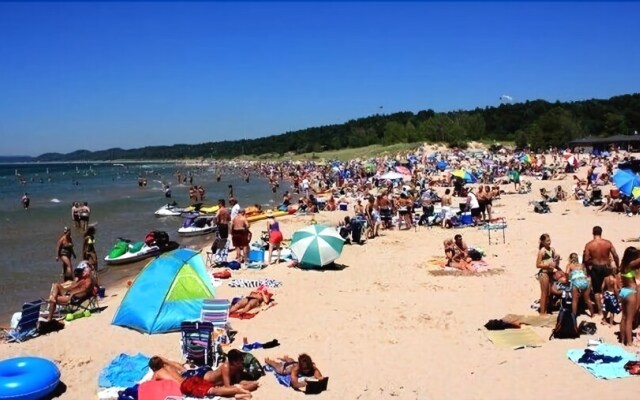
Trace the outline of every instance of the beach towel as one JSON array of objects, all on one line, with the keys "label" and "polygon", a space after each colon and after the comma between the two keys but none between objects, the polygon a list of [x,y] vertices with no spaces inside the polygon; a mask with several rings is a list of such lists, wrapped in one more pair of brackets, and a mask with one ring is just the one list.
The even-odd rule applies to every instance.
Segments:
[{"label": "beach towel", "polygon": [[237,279],[233,279],[227,283],[230,287],[239,288],[256,288],[260,286],[263,286],[271,288],[277,288],[282,286],[282,282],[277,280],[273,279],[266,278],[261,280]]},{"label": "beach towel", "polygon": [[632,376],[624,367],[627,362],[636,360],[636,356],[628,352],[618,345],[612,345],[604,343],[590,349],[571,349],[567,351],[567,357],[574,363],[580,366],[597,378],[602,379],[611,379],[622,378]]},{"label": "beach towel", "polygon": [[148,365],[150,358],[144,354],[130,355],[122,353],[114,358],[101,372],[99,376],[99,387],[105,388],[116,387],[130,387],[142,380],[147,373],[149,369]]},{"label": "beach towel", "polygon": [[169,380],[155,380],[141,383],[138,388],[138,400],[149,400],[164,399],[169,396],[181,396],[180,386],[177,382]]},{"label": "beach towel", "polygon": [[273,373],[278,383],[287,388],[291,388],[291,379],[290,374],[278,374],[275,370],[274,368],[269,365],[264,365],[263,367],[263,371]]},{"label": "beach towel", "polygon": [[519,349],[527,347],[539,347],[545,342],[543,338],[538,335],[535,331],[529,327],[522,327],[519,329],[495,330],[494,331],[484,330],[484,332],[487,337],[495,346],[504,348]]}]

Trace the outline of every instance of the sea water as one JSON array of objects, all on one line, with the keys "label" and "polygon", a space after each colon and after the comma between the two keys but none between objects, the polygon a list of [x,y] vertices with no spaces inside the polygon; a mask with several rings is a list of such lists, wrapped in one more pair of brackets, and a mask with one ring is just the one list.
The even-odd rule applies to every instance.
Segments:
[{"label": "sea water", "polygon": [[[187,238],[178,237],[177,231],[183,220],[178,217],[154,217],[154,211],[168,202],[175,201],[181,206],[189,205],[188,189],[189,181],[177,184],[176,171],[180,171],[182,176],[193,175],[193,184],[206,188],[204,205],[214,205],[219,198],[227,199],[229,194],[228,186],[233,185],[235,195],[243,208],[254,204],[269,205],[276,201],[266,180],[253,174],[248,184],[244,180],[244,175],[238,171],[208,167],[194,167],[165,163],[128,163],[124,164],[102,163],[32,163],[28,164],[0,164],[0,247],[3,251],[0,261],[0,318],[8,323],[7,316],[20,309],[23,302],[48,297],[52,282],[59,281],[62,271],[61,263],[56,261],[57,243],[65,226],[71,227],[75,253],[80,257],[71,261],[75,267],[82,256],[83,231],[75,228],[71,216],[72,202],[87,202],[91,210],[90,224],[96,224],[96,246],[100,268],[105,268],[104,257],[120,236],[138,242],[151,230],[167,231],[171,239],[186,247],[198,248],[212,241],[212,235]],[[111,266],[100,273],[101,283],[117,281],[124,274],[134,274],[149,261],[145,260],[132,265]],[[171,183],[172,199],[165,199],[162,182]],[[26,191],[31,201],[29,209],[24,210],[20,199]],[[138,177],[146,177],[147,187],[138,187]],[[219,170],[222,175],[220,182],[215,178]]]}]

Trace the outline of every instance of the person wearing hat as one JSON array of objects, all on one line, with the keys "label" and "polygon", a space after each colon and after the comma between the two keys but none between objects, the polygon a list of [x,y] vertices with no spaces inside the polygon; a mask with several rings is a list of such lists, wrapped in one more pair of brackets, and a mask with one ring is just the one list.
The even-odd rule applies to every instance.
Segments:
[{"label": "person wearing hat", "polygon": [[279,223],[275,218],[271,210],[266,211],[267,219],[267,229],[269,237],[269,246],[267,264],[272,264],[272,259],[273,251],[277,249],[277,257],[274,263],[278,263],[280,261],[281,253],[281,244],[283,240],[283,236],[280,230]]},{"label": "person wearing hat", "polygon": [[231,231],[232,243],[236,249],[236,260],[241,263],[246,261],[248,254],[251,237],[251,233],[249,230],[249,223],[245,216],[245,210],[240,207],[237,214],[233,219],[231,223]]},{"label": "person wearing hat", "polygon": [[61,261],[62,265],[63,277],[63,281],[73,280],[73,271],[71,261],[71,256],[76,257],[73,246],[73,242],[70,229],[68,227],[64,227],[63,233],[57,242],[56,255],[56,261]]}]

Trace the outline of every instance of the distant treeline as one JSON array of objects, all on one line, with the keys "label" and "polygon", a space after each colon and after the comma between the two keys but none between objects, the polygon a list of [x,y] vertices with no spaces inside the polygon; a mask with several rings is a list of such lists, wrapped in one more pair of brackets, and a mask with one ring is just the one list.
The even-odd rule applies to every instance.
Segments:
[{"label": "distant treeline", "polygon": [[117,148],[100,151],[79,150],[68,154],[48,153],[35,157],[39,161],[158,159],[209,158],[228,159],[244,155],[256,156],[265,154],[282,155],[289,153],[305,153],[359,147],[375,144],[387,145],[405,142],[443,142],[451,146],[464,147],[470,141],[486,140],[493,141],[513,141],[519,147],[529,146],[533,149],[561,146],[576,138],[591,136],[609,136],[621,134],[631,134],[640,128],[640,93],[613,97],[607,100],[593,100],[552,103],[540,100],[482,108],[472,110],[437,113],[432,110],[421,111],[415,114],[411,112],[402,112],[386,115],[375,115],[348,121],[342,124],[315,127],[257,139],[215,142],[192,145],[154,146],[128,150]]}]

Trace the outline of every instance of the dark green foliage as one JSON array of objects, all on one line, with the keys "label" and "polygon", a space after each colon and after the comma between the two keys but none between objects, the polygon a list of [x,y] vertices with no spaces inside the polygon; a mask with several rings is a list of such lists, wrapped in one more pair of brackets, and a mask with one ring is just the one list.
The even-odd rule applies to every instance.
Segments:
[{"label": "dark green foliage", "polygon": [[208,158],[227,159],[244,155],[249,155],[322,152],[350,147],[360,147],[376,144],[410,143],[424,141],[445,143],[452,147],[465,147],[470,140],[514,141],[518,147],[532,146],[533,150],[565,145],[573,139],[589,136],[605,136],[631,134],[636,130],[640,130],[640,93],[613,97],[607,100],[596,99],[565,103],[537,100],[464,111],[437,113],[432,110],[424,110],[417,113],[403,112],[386,115],[377,115],[351,120],[343,124],[314,127],[273,136],[254,139],[205,143],[192,145],[154,146],[126,150],[118,148],[92,152],[85,150],[80,150],[67,154],[49,153],[38,156],[35,160],[43,161]]}]

